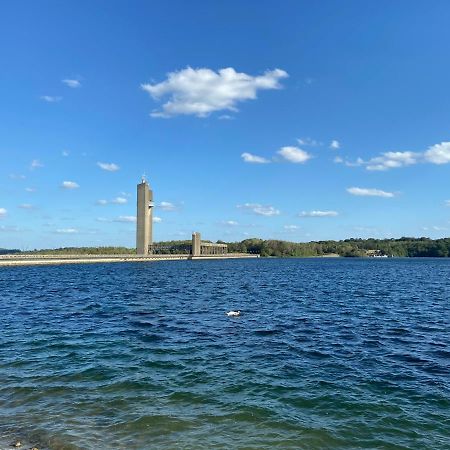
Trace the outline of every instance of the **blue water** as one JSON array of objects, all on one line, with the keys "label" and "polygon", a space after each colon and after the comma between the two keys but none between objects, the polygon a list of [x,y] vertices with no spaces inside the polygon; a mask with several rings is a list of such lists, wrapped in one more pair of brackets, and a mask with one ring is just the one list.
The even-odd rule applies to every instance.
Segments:
[{"label": "blue water", "polygon": [[[256,260],[195,261],[0,268],[0,442],[17,438],[50,449],[262,449],[267,448],[294,449],[450,449],[450,260],[438,259],[264,259]],[[232,309],[243,310],[239,318],[228,318],[224,313]]]}]

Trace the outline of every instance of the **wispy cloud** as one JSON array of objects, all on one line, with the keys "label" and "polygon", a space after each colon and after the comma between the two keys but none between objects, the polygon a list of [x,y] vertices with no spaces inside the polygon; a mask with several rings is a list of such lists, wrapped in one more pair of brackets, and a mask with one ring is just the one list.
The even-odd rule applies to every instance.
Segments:
[{"label": "wispy cloud", "polygon": [[156,205],[156,207],[165,211],[175,211],[177,208],[173,203],[165,201],[163,201]]},{"label": "wispy cloud", "polygon": [[275,216],[280,214],[280,211],[272,206],[267,206],[255,203],[246,203],[241,205],[237,205],[237,208],[239,208],[255,214],[269,217],[270,216]]},{"label": "wispy cloud", "polygon": [[75,234],[79,233],[79,230],[75,228],[62,228],[64,229],[59,229],[55,230],[56,233],[61,234]]},{"label": "wispy cloud", "polygon": [[73,88],[77,88],[81,87],[81,82],[77,79],[64,79],[60,81],[68,87]]},{"label": "wispy cloud", "polygon": [[305,218],[317,218],[330,217],[334,217],[338,216],[338,212],[337,211],[329,210],[315,210],[311,211],[303,211],[297,215],[300,217]]},{"label": "wispy cloud", "polygon": [[226,220],[220,223],[223,225],[229,227],[234,227],[239,225],[237,221],[233,220]]},{"label": "wispy cloud", "polygon": [[134,216],[120,216],[112,221],[116,222],[127,223],[132,223],[136,222],[136,217]]},{"label": "wispy cloud", "polygon": [[7,209],[5,208],[0,208],[0,219],[4,218],[7,214]]},{"label": "wispy cloud", "polygon": [[245,152],[241,154],[241,156],[244,161],[245,162],[250,163],[263,164],[270,163],[270,160],[267,159],[263,157],[251,154],[252,153]]},{"label": "wispy cloud", "polygon": [[29,187],[25,188],[25,191],[29,193],[33,193],[37,191],[36,190],[35,188],[34,188]]},{"label": "wispy cloud", "polygon": [[335,150],[341,149],[340,148],[341,146],[339,141],[337,140],[332,140],[330,143],[329,148]]},{"label": "wispy cloud", "polygon": [[446,200],[445,203],[446,206],[449,207],[450,207],[450,200]]},{"label": "wispy cloud", "polygon": [[128,202],[127,198],[121,197],[118,197],[114,198],[111,202],[111,203],[116,204],[126,204]]},{"label": "wispy cloud", "polygon": [[280,80],[289,76],[285,71],[278,69],[266,71],[263,75],[255,76],[237,72],[234,68],[223,68],[216,72],[208,68],[195,69],[188,67],[185,69],[169,73],[165,81],[153,84],[149,83],[142,84],[141,88],[152,96],[156,101],[168,96],[168,101],[162,105],[162,110],[152,112],[150,116],[167,118],[179,115],[194,115],[198,117],[206,117],[213,112],[227,110],[237,112],[237,103],[246,100],[256,99],[258,90],[281,89]]},{"label": "wispy cloud", "polygon": [[223,114],[218,117],[219,120],[234,120],[235,117],[227,114]]},{"label": "wispy cloud", "polygon": [[[0,232],[17,232],[22,231],[16,226],[8,226],[0,225]],[[1,215],[0,217],[1,219]]]},{"label": "wispy cloud", "polygon": [[314,147],[323,145],[322,142],[316,140],[309,137],[305,137],[307,138],[301,138],[297,139],[298,144],[302,146],[310,146]]},{"label": "wispy cloud", "polygon": [[44,95],[40,97],[40,99],[46,102],[51,103],[56,103],[61,101],[62,99],[62,97],[60,96],[54,96]]},{"label": "wispy cloud", "polygon": [[34,209],[34,206],[33,205],[28,203],[23,203],[25,204],[21,204],[20,203],[19,208],[29,210]]},{"label": "wispy cloud", "polygon": [[153,216],[153,222],[156,223],[160,223],[162,222],[162,218],[157,216]]},{"label": "wispy cloud", "polygon": [[35,159],[30,163],[30,170],[34,170],[35,169],[44,167],[44,166],[39,160]]},{"label": "wispy cloud", "polygon": [[61,185],[62,188],[67,189],[76,189],[80,187],[79,184],[73,181],[63,181]]},{"label": "wispy cloud", "polygon": [[61,155],[65,157],[69,156],[70,152],[67,150],[63,150],[61,154],[63,154]]},{"label": "wispy cloud", "polygon": [[296,225],[285,225],[283,226],[284,230],[289,231],[296,231],[300,229],[300,227]]},{"label": "wispy cloud", "polygon": [[285,160],[292,163],[304,163],[309,160],[312,156],[305,151],[297,147],[291,146],[285,146],[280,149],[277,153]]},{"label": "wispy cloud", "polygon": [[13,180],[22,180],[26,178],[26,176],[21,174],[17,174],[11,173],[13,174],[9,174],[9,178]]},{"label": "wispy cloud", "polygon": [[102,169],[106,171],[114,172],[119,170],[120,168],[117,164],[113,163],[111,163],[97,162],[97,165]]},{"label": "wispy cloud", "polygon": [[108,201],[104,199],[100,199],[96,201],[96,204],[99,205],[103,206],[108,204]]},{"label": "wispy cloud", "polygon": [[373,188],[366,188],[352,187],[347,189],[347,192],[353,195],[358,196],[374,196],[387,198],[391,198],[395,196],[395,194],[391,192],[388,192],[381,190]]}]

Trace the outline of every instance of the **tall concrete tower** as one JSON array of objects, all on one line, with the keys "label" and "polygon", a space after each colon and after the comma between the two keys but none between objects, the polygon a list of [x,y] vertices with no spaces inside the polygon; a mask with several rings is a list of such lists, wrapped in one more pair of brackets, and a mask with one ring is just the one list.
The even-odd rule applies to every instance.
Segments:
[{"label": "tall concrete tower", "polygon": [[152,224],[153,194],[149,187],[149,185],[143,176],[141,183],[137,185],[137,216],[136,239],[136,250],[138,255],[147,255],[149,252],[149,246],[153,244],[152,233]]}]

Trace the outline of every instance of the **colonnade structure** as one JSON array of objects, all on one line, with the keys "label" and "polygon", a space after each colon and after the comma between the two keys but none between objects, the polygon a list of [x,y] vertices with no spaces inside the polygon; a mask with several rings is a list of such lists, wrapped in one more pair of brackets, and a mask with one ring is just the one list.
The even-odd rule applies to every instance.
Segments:
[{"label": "colonnade structure", "polygon": [[[153,193],[145,177],[142,177],[142,181],[137,186],[137,209],[136,232],[136,254],[142,256],[146,256],[153,253],[153,210],[154,206],[153,199]],[[200,233],[195,231],[192,235],[192,244],[190,253],[192,257],[205,256],[214,256],[227,255],[228,251],[227,245],[220,243],[202,242]]]}]

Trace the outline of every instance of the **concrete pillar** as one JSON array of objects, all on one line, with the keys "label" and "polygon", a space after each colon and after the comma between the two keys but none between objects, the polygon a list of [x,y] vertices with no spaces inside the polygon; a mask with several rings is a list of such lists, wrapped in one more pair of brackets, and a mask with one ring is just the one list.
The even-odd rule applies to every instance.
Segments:
[{"label": "concrete pillar", "polygon": [[142,182],[137,185],[137,212],[136,235],[136,250],[138,255],[147,255],[149,252],[149,246],[153,244],[152,231],[153,222],[152,224],[153,194],[146,180],[143,178]]},{"label": "concrete pillar", "polygon": [[192,235],[192,251],[191,249],[192,256],[200,256],[201,254],[201,237],[200,233],[196,232],[193,232]]}]

